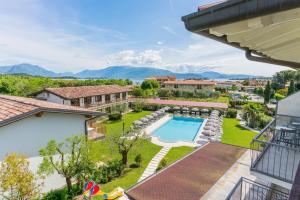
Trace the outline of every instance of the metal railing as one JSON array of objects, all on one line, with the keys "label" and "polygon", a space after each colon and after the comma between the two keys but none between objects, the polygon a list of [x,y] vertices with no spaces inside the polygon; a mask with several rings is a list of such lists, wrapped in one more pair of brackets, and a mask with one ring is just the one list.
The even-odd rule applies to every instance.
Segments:
[{"label": "metal railing", "polygon": [[296,172],[300,158],[300,147],[295,143],[289,141],[282,138],[281,131],[276,129],[275,125],[275,121],[273,120],[253,139],[250,146],[251,150],[251,170],[258,172],[263,174],[289,183],[293,183]]},{"label": "metal railing", "polygon": [[243,177],[242,177],[235,186],[226,199],[227,200],[288,200],[289,196],[289,195],[283,192],[274,189],[267,186],[250,180]]}]

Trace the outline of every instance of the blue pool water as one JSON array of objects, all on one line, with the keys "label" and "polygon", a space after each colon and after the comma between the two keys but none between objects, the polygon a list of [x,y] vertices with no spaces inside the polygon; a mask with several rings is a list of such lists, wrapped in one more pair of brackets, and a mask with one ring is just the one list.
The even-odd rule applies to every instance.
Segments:
[{"label": "blue pool water", "polygon": [[174,116],[173,118],[164,124],[153,132],[152,135],[160,138],[161,141],[168,142],[173,142],[182,141],[193,142],[193,141],[197,134],[204,120],[205,119],[196,118],[178,117]]}]

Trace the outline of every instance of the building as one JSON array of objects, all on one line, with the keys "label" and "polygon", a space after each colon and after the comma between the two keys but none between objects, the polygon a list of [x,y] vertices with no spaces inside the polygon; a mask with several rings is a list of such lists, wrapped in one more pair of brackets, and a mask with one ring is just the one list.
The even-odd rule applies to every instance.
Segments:
[{"label": "building", "polygon": [[240,90],[241,89],[243,85],[239,82],[233,81],[219,81],[217,82],[216,83],[216,88],[224,89],[226,90],[230,90],[234,88],[235,86],[236,90]]},{"label": "building", "polygon": [[9,153],[13,152],[23,154],[29,157],[35,157],[39,155],[39,150],[44,147],[48,142],[48,141],[53,139],[60,142],[69,137],[76,134],[84,134],[88,135],[93,128],[87,126],[89,121],[96,117],[99,117],[105,115],[103,113],[90,111],[85,109],[76,107],[47,102],[29,98],[4,95],[0,95],[0,161]]},{"label": "building", "polygon": [[[300,47],[298,34],[293,34],[299,29],[300,21],[300,1],[290,0],[281,1],[259,0],[252,0],[244,1],[232,0],[209,6],[181,18],[185,24],[186,29],[200,35],[245,51],[246,58],[252,61],[285,66],[300,70],[300,60],[299,53]],[[251,180],[244,178],[245,173],[236,183],[229,194],[223,197],[228,200],[243,199],[255,199],[296,200],[300,199],[300,170],[299,166],[300,156],[300,91],[279,102],[275,119],[262,130],[252,141],[250,145],[251,150],[250,167],[250,173],[255,177]],[[261,182],[267,182],[267,184],[261,184]]]},{"label": "building", "polygon": [[108,85],[102,86],[89,86],[71,87],[51,88],[47,88],[39,92],[34,94],[35,97],[40,100],[44,100],[50,102],[74,106],[89,108],[91,107],[97,109],[97,110],[111,108],[115,106],[128,106],[128,94],[131,90],[131,88],[126,86]]},{"label": "building", "polygon": [[164,87],[164,82],[169,81],[174,81],[176,80],[176,76],[153,76],[146,79],[147,80],[155,80],[159,82],[161,87]]},{"label": "building", "polygon": [[165,87],[166,89],[182,91],[197,92],[195,91],[203,90],[214,91],[216,84],[217,83],[213,81],[203,80],[177,80],[173,81],[168,81],[164,82]]}]

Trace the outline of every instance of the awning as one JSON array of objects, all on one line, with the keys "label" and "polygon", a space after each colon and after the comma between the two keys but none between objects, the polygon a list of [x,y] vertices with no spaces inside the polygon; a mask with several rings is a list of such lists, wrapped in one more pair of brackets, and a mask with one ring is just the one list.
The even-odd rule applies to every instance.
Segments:
[{"label": "awning", "polygon": [[300,1],[296,0],[275,1],[275,0],[232,0],[198,10],[198,12],[182,17],[186,27],[190,31],[201,35],[246,51],[246,57],[250,60],[292,67],[296,69],[300,69],[300,58],[299,54],[300,48]]}]

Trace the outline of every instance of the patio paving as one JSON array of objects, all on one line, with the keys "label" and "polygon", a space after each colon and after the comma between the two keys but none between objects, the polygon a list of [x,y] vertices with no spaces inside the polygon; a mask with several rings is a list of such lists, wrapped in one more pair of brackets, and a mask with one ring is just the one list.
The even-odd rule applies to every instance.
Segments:
[{"label": "patio paving", "polygon": [[139,200],[151,200],[155,199],[166,200],[199,199],[209,190],[244,153],[246,149],[214,142],[212,142],[196,150],[188,156],[145,180],[139,183],[135,186],[129,189],[127,193],[130,199]]}]

